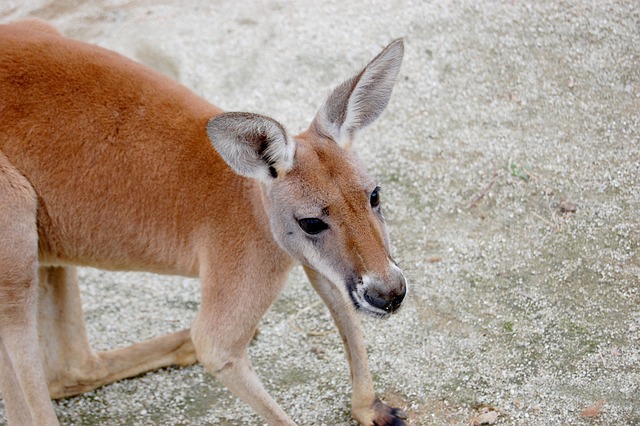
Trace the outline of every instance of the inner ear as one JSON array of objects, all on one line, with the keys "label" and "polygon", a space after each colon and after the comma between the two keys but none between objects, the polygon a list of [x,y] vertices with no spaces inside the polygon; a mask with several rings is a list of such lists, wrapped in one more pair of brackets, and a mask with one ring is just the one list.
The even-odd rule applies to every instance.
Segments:
[{"label": "inner ear", "polygon": [[[273,178],[277,178],[278,174],[274,166],[276,161],[268,151],[270,146],[272,146],[276,143],[268,130],[260,128],[257,128],[255,132],[248,132],[245,134],[246,142],[249,145],[250,149],[256,152],[258,158],[268,165],[268,169],[269,173]],[[280,129],[284,135],[284,129]]]},{"label": "inner ear", "polygon": [[316,115],[312,127],[318,134],[328,136],[343,146],[347,147],[357,132],[374,122],[382,114],[390,99],[393,87],[401,65],[404,50],[403,41],[399,39],[392,42],[375,57],[361,72],[344,82],[334,89]]},{"label": "inner ear", "polygon": [[214,147],[228,165],[237,173],[244,176],[267,182],[288,171],[292,167],[295,148],[295,143],[287,134],[283,126],[275,120],[262,115],[240,112],[223,113],[211,119],[207,126],[207,133]]}]

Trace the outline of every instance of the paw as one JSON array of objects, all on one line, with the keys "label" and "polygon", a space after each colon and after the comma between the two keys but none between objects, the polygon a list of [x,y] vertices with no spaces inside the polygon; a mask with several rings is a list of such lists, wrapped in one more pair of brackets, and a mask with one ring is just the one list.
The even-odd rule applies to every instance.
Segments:
[{"label": "paw", "polygon": [[[406,413],[399,409],[388,406],[376,398],[372,405],[369,407],[367,415],[361,417],[354,414],[354,417],[359,420],[363,426],[406,426],[407,424],[405,421],[408,417]],[[360,421],[360,418],[367,418],[367,421]]]}]

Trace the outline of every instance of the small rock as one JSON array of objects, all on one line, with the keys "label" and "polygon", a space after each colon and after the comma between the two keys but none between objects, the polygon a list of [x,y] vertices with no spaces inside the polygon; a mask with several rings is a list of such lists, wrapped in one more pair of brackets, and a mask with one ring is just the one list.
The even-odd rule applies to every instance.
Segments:
[{"label": "small rock", "polygon": [[565,213],[569,212],[570,213],[575,213],[577,209],[577,208],[576,204],[570,201],[566,200],[562,200],[560,203],[559,207],[561,212]]},{"label": "small rock", "polygon": [[469,423],[470,426],[490,425],[495,424],[499,415],[498,411],[489,411],[478,415],[473,418]]},{"label": "small rock", "polygon": [[542,409],[540,405],[534,405],[529,408],[529,411],[534,414],[540,414],[542,411]]}]

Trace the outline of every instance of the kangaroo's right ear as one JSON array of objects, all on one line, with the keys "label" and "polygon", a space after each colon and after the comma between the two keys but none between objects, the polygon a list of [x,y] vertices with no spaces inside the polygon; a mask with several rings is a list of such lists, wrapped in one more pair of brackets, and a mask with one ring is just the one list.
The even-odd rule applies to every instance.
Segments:
[{"label": "kangaroo's right ear", "polygon": [[295,142],[289,137],[281,124],[271,118],[257,114],[238,112],[229,112],[212,118],[207,125],[207,133],[214,147],[228,165],[238,174],[265,182],[269,182],[290,170],[293,164],[293,159],[295,151]]},{"label": "kangaroo's right ear", "polygon": [[369,63],[359,74],[344,82],[332,92],[318,112],[312,125],[318,133],[329,137],[342,146],[348,146],[354,137],[356,132],[369,125],[379,117],[386,107],[390,99],[394,83],[399,71],[404,51],[403,39],[399,39],[392,42]]}]

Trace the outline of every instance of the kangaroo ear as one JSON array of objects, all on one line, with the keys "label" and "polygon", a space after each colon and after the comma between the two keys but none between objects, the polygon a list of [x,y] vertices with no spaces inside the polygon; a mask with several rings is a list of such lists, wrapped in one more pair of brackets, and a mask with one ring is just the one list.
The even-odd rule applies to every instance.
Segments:
[{"label": "kangaroo ear", "polygon": [[238,174],[265,182],[269,182],[290,170],[292,166],[295,149],[295,143],[286,133],[282,125],[268,117],[255,114],[239,112],[232,112],[222,114],[211,119],[207,125],[207,133],[214,147],[228,165]]},{"label": "kangaroo ear", "polygon": [[354,138],[356,132],[373,123],[381,114],[388,104],[396,78],[398,74],[404,53],[404,46],[401,38],[391,43],[380,53],[358,74],[340,85],[332,92],[318,112],[312,125],[318,133],[328,136],[341,145],[348,146]]}]

